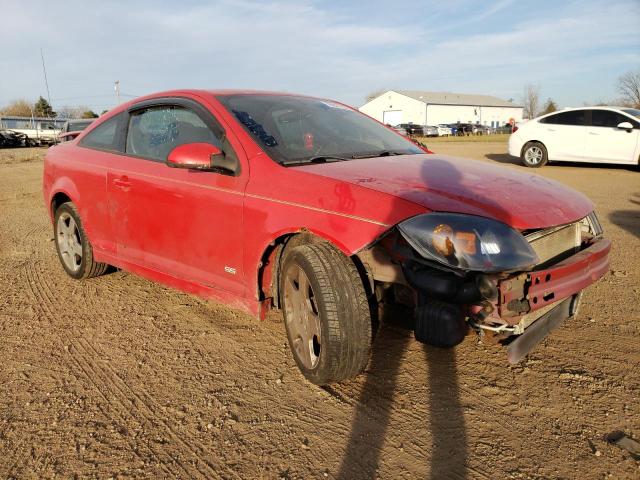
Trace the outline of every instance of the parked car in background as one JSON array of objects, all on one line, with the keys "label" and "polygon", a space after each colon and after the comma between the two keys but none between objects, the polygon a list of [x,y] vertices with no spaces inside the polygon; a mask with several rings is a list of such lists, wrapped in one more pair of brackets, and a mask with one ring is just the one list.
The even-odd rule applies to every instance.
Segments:
[{"label": "parked car in background", "polygon": [[406,131],[408,135],[424,136],[424,130],[423,126],[411,123],[406,123],[402,124],[399,124],[398,127],[404,128]]},{"label": "parked car in background", "polygon": [[64,125],[61,131],[58,136],[58,140],[62,142],[71,140],[75,138],[96,119],[69,119]]},{"label": "parked car in background", "polygon": [[430,126],[426,125],[428,126],[423,127],[423,135],[427,137],[437,137],[438,135],[438,128],[435,126]]},{"label": "parked car in background", "polygon": [[457,124],[456,125],[456,135],[461,136],[469,136],[473,134],[474,129],[474,125],[467,123],[459,123]]},{"label": "parked car in background", "polygon": [[0,127],[11,130],[15,132],[21,133],[27,136],[29,145],[33,146],[40,145],[53,145],[57,140],[57,136],[66,120],[51,118],[39,117],[0,116]]},{"label": "parked car in background", "polygon": [[441,124],[437,126],[438,134],[438,136],[450,136],[452,135],[452,131],[451,127],[445,124]]},{"label": "parked car in background", "polygon": [[458,135],[458,129],[459,131],[460,124],[449,124],[448,127],[449,127],[451,131],[451,135],[456,136]]},{"label": "parked car in background", "polygon": [[398,133],[404,136],[406,136],[408,135],[407,130],[400,126],[393,126],[389,124],[387,124],[387,127],[391,128]]},{"label": "parked car in background", "polygon": [[25,134],[5,129],[0,129],[0,148],[13,148],[18,147],[29,146],[28,138]]},{"label": "parked car in background", "polygon": [[604,236],[590,200],[556,181],[485,163],[432,155],[357,110],[331,100],[265,92],[182,90],[155,94],[120,105],[93,123],[75,140],[50,148],[44,162],[43,191],[62,268],[75,280],[102,275],[110,264],[180,289],[225,303],[263,318],[271,307],[282,309],[287,337],[295,363],[309,381],[318,384],[337,382],[359,374],[368,365],[376,311],[399,304],[414,312],[416,340],[446,348],[461,343],[470,327],[510,342],[506,354],[511,363],[519,362],[554,327],[577,312],[581,291],[609,271],[609,242]]},{"label": "parked car in background", "polygon": [[524,165],[531,167],[541,167],[549,161],[566,161],[596,163],[610,163],[636,165],[640,163],[640,110],[620,107],[590,107],[568,109],[541,116],[519,125],[511,135],[509,141],[509,154],[521,158]]}]

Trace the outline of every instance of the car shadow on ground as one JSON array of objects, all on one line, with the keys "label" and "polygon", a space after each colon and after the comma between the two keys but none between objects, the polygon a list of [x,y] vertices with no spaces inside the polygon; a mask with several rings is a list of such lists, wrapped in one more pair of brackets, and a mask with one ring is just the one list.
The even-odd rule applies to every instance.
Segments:
[{"label": "car shadow on ground", "polygon": [[[361,478],[378,478],[382,452],[394,405],[394,396],[397,386],[399,370],[410,342],[414,341],[409,323],[413,323],[411,311],[396,311],[382,320],[382,325],[373,344],[372,356],[364,386],[360,394],[352,424],[348,445],[336,478],[342,480]],[[443,478],[467,478],[467,443],[465,421],[460,401],[455,349],[444,349],[422,344],[429,377],[425,381],[428,386],[428,396],[422,400],[428,405],[429,416],[423,420],[428,422],[428,430],[431,435],[429,473],[428,478],[432,480]]]},{"label": "car shadow on ground", "polygon": [[499,163],[507,164],[511,164],[523,166],[521,160],[517,157],[512,156],[508,154],[494,154],[490,153],[485,155],[485,158]]},{"label": "car shadow on ground", "polygon": [[[398,375],[410,342],[415,341],[410,332],[414,327],[415,322],[413,310],[395,308],[389,312],[382,308],[379,331],[372,346],[372,357],[366,375],[365,383],[358,400],[345,453],[337,477],[342,480],[358,478],[378,478],[382,452],[394,406],[394,393],[398,386]],[[428,393],[425,399],[428,413],[424,421],[428,422],[427,430],[430,434],[431,444],[427,443],[429,463],[426,467],[432,480],[444,478],[466,478],[468,474],[468,442],[464,411],[461,402],[455,348],[445,349],[422,344],[428,373],[425,379]],[[430,157],[421,166],[420,177],[425,186],[453,192],[460,198],[469,198],[486,211],[508,223],[512,220],[508,207],[500,204],[490,192],[476,187],[471,177],[465,177],[454,162]]]},{"label": "car shadow on ground", "polygon": [[[598,163],[576,162],[561,161],[563,162],[551,161],[547,165],[558,167],[577,167],[591,169],[602,169],[625,170],[629,170],[633,171],[638,169],[638,166],[634,165],[624,165],[618,164]],[[490,153],[483,156],[487,159],[499,163],[517,165],[525,168],[529,168],[522,164],[522,160],[520,158],[512,156],[506,153],[500,153],[498,154]]]},{"label": "car shadow on ground", "polygon": [[637,238],[640,238],[640,193],[636,193],[629,201],[633,204],[639,206],[635,209],[625,210],[617,210],[612,212],[608,215],[609,219],[612,223],[625,230]]}]

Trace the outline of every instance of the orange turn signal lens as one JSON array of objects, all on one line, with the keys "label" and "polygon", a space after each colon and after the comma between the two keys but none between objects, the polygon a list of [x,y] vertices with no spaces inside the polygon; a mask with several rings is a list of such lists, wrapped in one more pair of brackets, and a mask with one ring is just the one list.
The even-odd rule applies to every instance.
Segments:
[{"label": "orange turn signal lens", "polygon": [[471,255],[475,255],[477,251],[476,246],[476,237],[475,233],[471,232],[456,232],[455,236],[456,244],[462,252]]}]

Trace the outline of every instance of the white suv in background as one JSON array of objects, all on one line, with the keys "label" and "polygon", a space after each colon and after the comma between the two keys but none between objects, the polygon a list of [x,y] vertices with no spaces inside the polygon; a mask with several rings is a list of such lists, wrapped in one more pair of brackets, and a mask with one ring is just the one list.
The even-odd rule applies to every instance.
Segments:
[{"label": "white suv in background", "polygon": [[521,158],[525,166],[532,167],[539,167],[550,161],[564,161],[598,163],[640,164],[640,110],[620,107],[589,107],[562,110],[538,117],[518,126],[509,138],[509,154]]}]

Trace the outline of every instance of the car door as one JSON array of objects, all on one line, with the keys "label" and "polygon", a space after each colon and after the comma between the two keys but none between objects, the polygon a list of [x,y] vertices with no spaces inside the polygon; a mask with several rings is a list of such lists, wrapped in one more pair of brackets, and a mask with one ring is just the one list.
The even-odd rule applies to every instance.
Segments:
[{"label": "car door", "polygon": [[[585,156],[592,162],[634,164],[638,161],[636,153],[640,136],[640,123],[633,119],[616,111],[604,109],[592,109],[590,117],[590,124],[587,129]],[[620,129],[616,126],[623,122],[627,122],[634,126],[632,130]]]},{"label": "car door", "polygon": [[244,286],[242,231],[244,192],[248,177],[248,166],[243,164],[240,174],[233,176],[214,172],[172,168],[165,164],[168,154],[176,146],[188,143],[211,143],[222,149],[226,155],[238,156],[239,145],[233,148],[220,124],[209,110],[191,99],[162,99],[140,104],[129,110],[125,154],[110,166],[108,178],[109,201],[113,227],[117,240],[117,255],[122,260],[179,278],[241,294]]},{"label": "car door", "polygon": [[67,171],[77,171],[79,177],[76,181],[80,198],[76,200],[80,214],[94,249],[110,255],[115,255],[116,251],[115,235],[111,227],[111,216],[109,212],[108,179],[108,168],[113,162],[118,160],[124,151],[124,135],[125,114],[119,114],[105,120],[82,137],[78,144],[80,153],[67,159]]},{"label": "car door", "polygon": [[539,129],[540,141],[542,141],[547,149],[549,159],[554,160],[577,161],[584,161],[584,157],[586,136],[586,110],[581,109],[560,112],[543,118],[539,120]]}]

